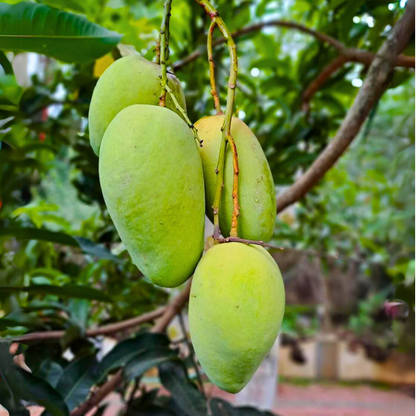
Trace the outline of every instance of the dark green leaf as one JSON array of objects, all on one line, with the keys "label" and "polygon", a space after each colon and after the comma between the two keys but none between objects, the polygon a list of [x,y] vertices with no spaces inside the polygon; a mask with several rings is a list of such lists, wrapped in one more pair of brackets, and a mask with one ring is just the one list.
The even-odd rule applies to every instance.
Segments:
[{"label": "dark green leaf", "polygon": [[85,400],[95,382],[94,370],[97,362],[95,356],[93,355],[76,360],[66,367],[57,385],[57,389],[64,399],[70,411],[73,409]]},{"label": "dark green leaf", "polygon": [[9,286],[0,286],[0,294],[7,294],[23,292],[27,292],[32,294],[53,295],[64,297],[84,299],[95,300],[106,302],[111,302],[111,299],[104,293],[99,290],[86,286],[68,284],[63,286],[41,285],[35,285],[23,287]]},{"label": "dark green leaf", "polygon": [[102,245],[98,245],[87,239],[80,237],[73,237],[67,234],[59,232],[55,232],[44,229],[16,227],[5,227],[0,230],[0,236],[9,236],[14,237],[19,240],[38,240],[51,242],[74,247],[79,247],[87,254],[104,259],[108,259],[118,263],[122,262]]},{"label": "dark green leaf", "polygon": [[185,368],[182,362],[178,360],[179,361],[169,361],[162,363],[159,367],[159,376],[162,383],[165,388],[170,391],[173,399],[178,407],[182,410],[184,414],[191,416],[206,416],[207,412],[207,406],[204,398],[193,383],[191,383],[188,376]]},{"label": "dark green leaf", "polygon": [[89,62],[103,56],[116,46],[122,36],[116,32],[112,32],[100,26],[90,22],[83,16],[61,11],[44,5],[26,2],[22,2],[15,5],[0,4],[0,48],[6,50],[37,52],[67,62]]},{"label": "dark green leaf", "polygon": [[16,399],[23,400],[43,406],[54,416],[69,416],[69,412],[67,407],[61,396],[50,384],[17,366],[13,361],[8,349],[10,344],[6,342],[0,342],[0,361],[1,381],[6,383],[10,392],[16,404]]},{"label": "dark green leaf", "polygon": [[170,360],[177,359],[178,355],[177,351],[172,350],[167,348],[156,348],[142,351],[127,363],[123,371],[124,377],[128,380],[133,380],[134,378],[142,376],[146,371],[165,362]]},{"label": "dark green leaf", "polygon": [[124,365],[138,354],[147,349],[162,348],[168,348],[170,341],[164,334],[142,333],[136,337],[122,341],[113,348],[102,360],[98,365],[97,374],[99,374],[101,380],[110,370],[120,367]]}]

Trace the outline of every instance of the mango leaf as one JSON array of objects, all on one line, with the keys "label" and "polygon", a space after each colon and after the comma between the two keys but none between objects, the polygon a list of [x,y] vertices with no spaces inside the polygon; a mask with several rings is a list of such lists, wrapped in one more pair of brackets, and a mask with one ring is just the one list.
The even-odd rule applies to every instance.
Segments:
[{"label": "mango leaf", "polygon": [[43,54],[66,62],[83,63],[92,61],[111,51],[121,39],[122,35],[90,22],[83,16],[59,10],[40,4],[24,2],[13,5],[0,3],[0,50],[27,51]]},{"label": "mango leaf", "polygon": [[269,412],[265,411],[261,411],[257,409],[250,407],[235,407],[226,401],[222,399],[217,398],[213,398],[210,402],[210,406],[212,414],[212,416],[276,416]]},{"label": "mango leaf", "polygon": [[[61,396],[50,384],[17,366],[13,361],[9,351],[9,343],[5,342],[0,342],[0,353],[1,383],[5,382],[11,395],[16,403],[16,399],[38,404],[42,406],[54,416],[69,416],[69,411]],[[14,413],[23,415],[25,413]]]},{"label": "mango leaf", "polygon": [[112,301],[110,297],[104,293],[91,287],[78,285],[67,284],[62,286],[42,285],[20,286],[0,286],[0,294],[7,294],[23,292],[27,292],[33,294],[54,295],[62,297],[96,300],[106,302],[110,302]]},{"label": "mango leaf", "polygon": [[157,348],[145,350],[141,352],[128,362],[123,370],[123,375],[126,380],[133,380],[134,378],[142,376],[146,371],[167,361],[178,359],[178,355],[177,351],[172,350],[168,348]]},{"label": "mango leaf", "polygon": [[205,399],[194,384],[189,379],[186,369],[181,361],[177,360],[175,361],[169,361],[162,363],[159,367],[159,377],[164,387],[169,390],[175,403],[182,411],[184,415],[195,416],[207,416],[207,405]]},{"label": "mango leaf", "polygon": [[76,360],[66,367],[59,380],[57,385],[57,389],[64,399],[70,411],[73,409],[85,400],[95,382],[94,369],[96,366],[97,361],[94,355],[90,355]]},{"label": "mango leaf", "polygon": [[22,227],[5,227],[0,230],[0,236],[12,236],[19,240],[36,240],[45,241],[81,248],[84,253],[103,259],[111,260],[117,263],[121,263],[123,261],[112,254],[112,253],[103,246],[95,243],[83,237],[73,237],[67,234],[59,232],[55,232],[45,229]]},{"label": "mango leaf", "polygon": [[161,348],[168,348],[170,341],[164,334],[142,333],[136,337],[122,341],[118,344],[102,359],[97,368],[97,372],[100,376],[99,381],[110,371],[124,365],[140,353],[148,349]]}]

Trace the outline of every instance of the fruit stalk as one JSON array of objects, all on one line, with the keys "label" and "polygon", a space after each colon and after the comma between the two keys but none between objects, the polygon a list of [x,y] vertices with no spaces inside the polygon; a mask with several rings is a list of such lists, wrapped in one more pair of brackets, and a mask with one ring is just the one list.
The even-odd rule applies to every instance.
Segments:
[{"label": "fruit stalk", "polygon": [[186,111],[185,111],[179,103],[171,88],[169,87],[167,83],[166,83],[164,87],[164,88],[170,96],[175,105],[177,110],[181,113],[185,120],[188,126],[192,130],[194,137],[198,143],[201,148],[202,146],[202,140],[199,139],[198,132],[196,128],[187,115]]},{"label": "fruit stalk", "polygon": [[169,85],[168,86],[167,67],[167,63],[169,59],[169,44],[170,32],[169,27],[172,3],[173,0],[165,0],[164,9],[159,38],[156,49],[156,58],[161,67],[161,84],[162,90],[159,99],[159,105],[166,107],[166,94],[168,93],[174,103],[176,108],[182,115],[184,119],[193,132],[194,137],[197,141],[199,146],[202,146],[202,142],[199,138],[197,130],[188,117],[185,109],[181,106]]},{"label": "fruit stalk", "polygon": [[159,99],[159,106],[166,106],[166,93],[167,91],[165,87],[168,83],[167,74],[167,62],[169,58],[169,23],[170,21],[172,0],[165,0],[164,7],[164,11],[161,26],[160,32],[159,47],[160,58],[161,72],[161,84],[162,88],[161,95]]},{"label": "fruit stalk", "polygon": [[230,56],[230,73],[228,85],[227,101],[223,127],[222,128],[222,141],[216,170],[217,176],[217,182],[215,196],[213,205],[214,221],[214,239],[217,241],[220,235],[219,222],[219,215],[221,195],[224,184],[225,155],[226,145],[229,142],[232,147],[234,176],[233,181],[233,204],[232,225],[230,235],[234,237],[238,237],[238,223],[239,211],[238,180],[239,174],[237,149],[231,134],[231,123],[234,106],[235,91],[237,79],[238,61],[236,49],[236,45],[229,30],[216,9],[206,0],[195,0],[206,12],[210,16],[211,20],[219,29],[227,45]]},{"label": "fruit stalk", "polygon": [[213,46],[212,48],[213,33],[216,27],[216,22],[212,21],[208,31],[207,42],[207,49],[209,65],[210,77],[211,90],[211,94],[214,100],[214,104],[217,114],[223,114],[220,104],[215,78],[215,67],[213,55]]}]

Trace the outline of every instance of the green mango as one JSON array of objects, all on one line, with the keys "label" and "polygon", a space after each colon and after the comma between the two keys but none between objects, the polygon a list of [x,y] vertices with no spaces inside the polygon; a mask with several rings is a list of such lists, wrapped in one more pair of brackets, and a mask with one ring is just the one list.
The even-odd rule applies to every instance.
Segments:
[{"label": "green mango", "polygon": [[196,269],[192,283],[189,305],[189,317],[190,333],[197,357],[210,380],[221,389],[231,393],[237,393],[247,384],[275,342],[280,328],[285,306],[285,294],[283,281],[279,268],[270,254],[262,246],[237,243],[226,243],[213,246],[200,261]]},{"label": "green mango", "polygon": [[191,276],[202,254],[204,242],[204,190],[202,166],[196,142],[191,131],[184,121],[175,113],[163,107],[148,105],[133,105],[124,109],[113,119],[105,133],[100,151],[99,172],[101,186],[107,208],[117,230],[133,261],[142,273],[155,284],[165,287],[175,287],[181,284]]},{"label": "green mango", "polygon": [[[238,234],[240,238],[265,241],[270,240],[273,234],[276,215],[276,199],[274,181],[267,160],[260,144],[250,128],[241,120],[233,117],[231,127],[231,132],[237,147],[240,174],[239,175],[239,190],[240,216],[238,222]],[[198,130],[199,137],[203,142],[203,146],[200,150],[204,173],[206,198],[206,211],[209,218],[213,221],[213,211],[212,207],[214,200],[217,178],[216,171],[222,135],[221,129],[224,119],[223,114],[201,118],[195,125]],[[222,194],[219,218],[222,235],[229,237],[233,207],[232,191],[233,181],[233,164],[231,148],[228,144],[226,152],[225,173],[224,181],[225,185]]]},{"label": "green mango", "polygon": [[[134,104],[143,104],[158,105],[161,92],[161,69],[160,65],[149,61],[138,55],[132,55],[121,58],[108,67],[98,81],[92,96],[89,113],[89,124],[90,142],[94,152],[98,155],[103,136],[108,126],[112,120],[122,109]],[[175,96],[182,108],[186,110],[185,97],[179,81],[173,74],[168,73],[168,82]],[[166,102],[166,107],[180,114],[169,95],[167,93]]]}]

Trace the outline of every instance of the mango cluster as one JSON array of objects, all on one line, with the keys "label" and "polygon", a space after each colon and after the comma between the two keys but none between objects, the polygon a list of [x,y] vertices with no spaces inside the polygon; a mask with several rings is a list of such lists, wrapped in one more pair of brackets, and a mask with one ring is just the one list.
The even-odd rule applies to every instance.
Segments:
[{"label": "mango cluster", "polygon": [[[246,385],[274,343],[279,330],[284,311],[285,298],[282,276],[274,260],[262,246],[237,242],[214,245],[203,257],[205,213],[212,221],[212,207],[216,185],[216,169],[222,134],[223,114],[203,118],[195,124],[203,144],[202,148],[195,140],[191,130],[168,93],[165,107],[159,106],[161,67],[137,55],[131,55],[118,60],[109,67],[100,78],[93,93],[89,116],[90,145],[99,157],[100,183],[108,211],[123,242],[133,261],[148,280],[159,286],[172,288],[181,285],[194,273],[189,304],[189,320],[192,340],[201,365],[212,382],[225,391],[236,393]],[[272,237],[275,215],[275,189],[270,169],[259,142],[247,125],[237,118],[232,118],[231,133],[238,149],[240,173],[239,181],[240,217],[238,231],[240,238],[267,241]],[[229,236],[231,226],[233,169],[232,153],[227,146],[223,189],[219,218],[223,237]],[[173,74],[168,74],[168,82],[179,105],[186,111],[185,97],[179,81]]]}]

